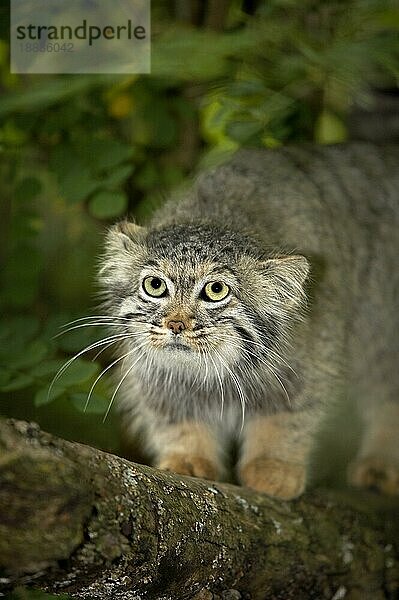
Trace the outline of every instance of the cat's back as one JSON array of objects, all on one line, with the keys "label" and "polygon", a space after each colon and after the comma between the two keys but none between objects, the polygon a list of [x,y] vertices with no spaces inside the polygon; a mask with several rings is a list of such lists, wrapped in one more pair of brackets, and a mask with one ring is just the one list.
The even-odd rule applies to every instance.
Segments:
[{"label": "cat's back", "polygon": [[[311,279],[314,284],[314,315],[320,315],[323,325],[315,318],[315,328],[336,328],[338,321],[345,321],[343,328],[353,333],[354,343],[359,344],[352,354],[364,355],[364,346],[373,347],[371,361],[375,354],[397,346],[395,331],[399,325],[397,300],[399,293],[399,271],[396,264],[399,251],[399,155],[397,145],[380,146],[369,143],[358,142],[348,144],[325,146],[295,146],[273,150],[240,150],[224,164],[203,174],[192,188],[177,201],[170,201],[154,216],[153,225],[203,221],[255,235],[267,252],[300,253],[307,257],[311,266]],[[332,323],[327,325],[323,313]]]},{"label": "cat's back", "polygon": [[398,242],[399,206],[397,194],[399,183],[398,147],[394,146],[381,147],[367,143],[352,143],[343,145],[292,147],[274,150],[241,150],[226,163],[202,175],[190,191],[177,202],[171,200],[152,220],[155,225],[187,222],[201,220],[253,233],[268,246],[289,250],[301,251],[306,254],[328,256],[333,260],[346,260],[356,246],[358,250],[373,243],[380,238],[392,238],[391,246]]}]

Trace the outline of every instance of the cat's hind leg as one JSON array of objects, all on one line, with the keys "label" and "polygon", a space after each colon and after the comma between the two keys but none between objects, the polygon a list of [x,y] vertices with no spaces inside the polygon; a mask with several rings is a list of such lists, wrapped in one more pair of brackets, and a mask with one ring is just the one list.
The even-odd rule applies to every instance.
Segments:
[{"label": "cat's hind leg", "polygon": [[[397,268],[397,245],[381,244],[373,249],[372,256],[385,256],[385,269],[381,268],[379,261],[371,261],[369,268],[369,277],[368,286],[363,292],[364,296],[367,291],[368,302],[360,303],[354,323],[353,347],[351,353],[353,357],[352,375],[352,385],[364,426],[363,436],[357,457],[348,469],[349,482],[355,486],[371,488],[390,495],[399,495],[399,345],[398,341],[399,325],[398,297],[399,287]],[[395,239],[398,239],[396,222],[395,226]]]},{"label": "cat's hind leg", "polygon": [[386,402],[367,408],[363,415],[365,428],[362,443],[357,457],[354,462],[350,464],[348,472],[349,483],[358,487],[364,487],[376,490],[389,495],[399,495],[399,401],[397,402]]}]

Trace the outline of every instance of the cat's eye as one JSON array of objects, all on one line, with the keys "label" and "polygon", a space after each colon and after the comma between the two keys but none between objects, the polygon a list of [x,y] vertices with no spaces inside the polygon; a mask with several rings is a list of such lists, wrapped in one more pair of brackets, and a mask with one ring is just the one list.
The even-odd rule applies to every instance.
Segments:
[{"label": "cat's eye", "polygon": [[204,300],[215,302],[221,301],[227,297],[230,291],[229,286],[223,282],[219,281],[211,281],[206,284],[202,291],[202,296]]},{"label": "cat's eye", "polygon": [[143,288],[146,293],[150,296],[158,298],[165,296],[167,291],[167,287],[165,281],[158,277],[154,276],[149,276],[144,278],[143,283]]}]

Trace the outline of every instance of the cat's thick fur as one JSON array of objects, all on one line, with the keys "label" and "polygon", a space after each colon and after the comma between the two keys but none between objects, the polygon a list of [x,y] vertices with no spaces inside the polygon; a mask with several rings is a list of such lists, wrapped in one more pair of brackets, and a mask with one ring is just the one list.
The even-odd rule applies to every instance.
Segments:
[{"label": "cat's thick fur", "polygon": [[[121,352],[127,355],[123,362],[120,408],[131,436],[144,429],[147,445],[157,466],[186,474],[214,478],[223,477],[224,445],[231,435],[239,442],[238,478],[243,484],[282,498],[294,498],[304,490],[307,477],[307,462],[317,427],[328,406],[349,395],[359,401],[365,422],[364,437],[356,460],[349,469],[352,483],[376,487],[388,493],[399,493],[399,392],[398,339],[399,243],[398,162],[395,148],[381,149],[366,143],[319,148],[292,148],[275,151],[241,151],[226,164],[202,176],[192,190],[177,201],[172,200],[156,213],[147,229],[125,222],[110,229],[100,276],[107,312],[115,318],[115,329],[126,336]],[[203,289],[211,282],[216,282],[215,291],[226,285],[229,295],[220,301],[210,301]],[[159,297],[149,296],[143,286],[155,284],[165,294]]]}]

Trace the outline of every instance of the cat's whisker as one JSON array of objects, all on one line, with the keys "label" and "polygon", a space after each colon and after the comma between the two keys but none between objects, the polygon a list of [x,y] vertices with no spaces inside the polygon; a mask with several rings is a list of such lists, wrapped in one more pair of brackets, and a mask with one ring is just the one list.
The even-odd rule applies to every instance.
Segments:
[{"label": "cat's whisker", "polygon": [[223,384],[219,371],[215,362],[212,357],[211,353],[208,354],[208,355],[214,367],[216,375],[218,380],[221,396],[221,403],[220,420],[224,419],[223,418],[224,404],[224,393]]},{"label": "cat's whisker", "polygon": [[[202,370],[202,364],[203,352],[201,348],[199,348],[198,356],[199,356],[200,363],[196,371],[195,377],[194,378],[191,383],[190,390],[191,391],[192,391],[198,379],[199,374]],[[198,385],[195,391],[197,391],[199,390],[199,386]]]},{"label": "cat's whisker", "polygon": [[[106,326],[107,327],[118,327],[127,326],[131,323],[131,319],[123,316],[114,316],[110,317],[104,316],[94,316],[92,317],[83,317],[62,325],[62,331],[54,336],[54,339],[69,332],[79,328],[88,327]],[[133,323],[134,325],[138,324],[143,325],[148,327],[149,326],[148,322],[135,320]],[[84,320],[91,320],[85,324]]]},{"label": "cat's whisker", "polygon": [[[274,367],[278,368],[278,364],[272,365],[270,361],[266,361],[261,355],[253,353],[247,349],[240,348],[242,352],[245,352],[256,358],[269,370],[276,379],[282,388],[287,398],[289,404],[291,407],[291,401],[288,392],[278,374],[275,372]],[[266,355],[271,355],[275,357],[275,361],[283,363],[295,376],[299,379],[298,375],[292,367],[276,352],[268,348],[266,351]],[[252,344],[252,345],[260,348],[265,352],[265,347],[261,344],[252,340],[246,340],[246,344]],[[222,339],[227,342],[231,343],[231,339],[222,334],[218,335],[218,339]]]},{"label": "cat's whisker", "polygon": [[[110,401],[106,412],[103,419],[103,424],[107,418],[113,404],[115,398],[120,388],[127,377],[137,363],[142,357],[143,353],[141,353],[139,357],[133,363],[128,369],[119,382],[115,390],[114,391]],[[137,349],[140,350],[140,348]]]},{"label": "cat's whisker", "polygon": [[266,353],[270,354],[275,357],[277,361],[282,363],[294,374],[297,379],[299,379],[299,375],[298,374],[288,362],[279,354],[271,349],[268,349]]},{"label": "cat's whisker", "polygon": [[129,334],[125,334],[125,337],[121,337],[120,340],[116,340],[111,342],[108,344],[103,348],[93,357],[92,362],[95,362],[101,354],[107,350],[111,346],[119,341],[122,342],[128,339],[130,339],[136,337],[141,337],[140,333],[136,335],[137,334],[127,333]]},{"label": "cat's whisker", "polygon": [[205,370],[204,383],[205,389],[207,385],[208,371],[208,363],[206,359],[206,357],[204,361],[205,366]]},{"label": "cat's whisker", "polygon": [[287,390],[283,382],[270,363],[265,361],[260,357],[258,355],[251,352],[247,349],[242,349],[243,353],[254,357],[258,359],[271,373],[275,378],[284,392],[285,395],[287,399],[289,406],[291,406],[291,401]]},{"label": "cat's whisker", "polygon": [[[244,356],[244,364],[248,364],[248,372],[252,371],[251,366],[245,358],[245,355],[254,357],[267,368],[278,383],[285,395],[290,406],[291,406],[291,401],[287,390],[283,382],[280,377],[271,364],[258,354],[250,351],[250,350],[242,348],[241,344],[234,344],[235,348],[241,352]],[[217,339],[220,340],[228,341],[231,346],[233,340],[222,335],[218,335]],[[255,344],[258,346],[263,348],[261,344]],[[241,367],[242,369],[242,362]]]},{"label": "cat's whisker", "polygon": [[112,326],[117,327],[121,327],[121,324],[117,323],[109,322],[93,322],[89,323],[85,323],[73,326],[60,332],[54,336],[53,335],[53,339],[56,339],[61,336],[66,334],[71,331],[82,328],[87,327],[95,327],[106,326],[107,328]]},{"label": "cat's whisker", "polygon": [[224,368],[226,369],[234,383],[236,387],[239,398],[241,403],[242,415],[242,420],[240,432],[242,432],[244,426],[246,398],[242,389],[240,382],[238,378],[231,370],[221,356],[217,351],[214,352],[219,359]]},{"label": "cat's whisker", "polygon": [[79,352],[70,359],[59,369],[54,377],[51,382],[49,388],[47,398],[49,398],[54,385],[58,380],[74,361],[87,352],[88,352],[103,345],[107,344],[111,341],[117,341],[122,338],[126,336],[126,334],[118,334],[116,335],[107,337],[102,340],[97,341],[91,344]]},{"label": "cat's whisker", "polygon": [[[135,347],[137,348],[141,348],[147,346],[147,351],[145,354],[145,367],[149,372],[148,361],[149,363],[149,358],[148,353],[152,352],[153,350],[149,344],[148,345],[148,340],[147,340]],[[143,334],[144,333],[140,332],[137,334],[135,333],[134,337],[139,338],[141,342],[143,338]],[[123,371],[126,358],[122,363],[121,368]]]},{"label": "cat's whisker", "polygon": [[84,409],[84,412],[86,412],[92,395],[95,387],[104,374],[112,368],[116,364],[128,356],[132,354],[145,344],[143,344],[139,347],[136,347],[130,350],[126,353],[120,357],[115,360],[109,365],[104,369],[101,372],[97,377],[91,387],[87,397]]},{"label": "cat's whisker", "polygon": [[[98,352],[95,355],[92,360],[92,362],[95,362],[103,352],[104,352],[119,340],[115,340],[117,341],[113,341],[108,344]],[[123,341],[123,338],[120,340]]]},{"label": "cat's whisker", "polygon": [[299,377],[295,370],[289,364],[283,357],[274,350],[268,347],[266,347],[262,344],[253,340],[246,340],[246,344],[248,344],[261,348],[262,351],[266,353],[266,355],[270,355],[275,357],[276,361],[283,363],[299,380]]},{"label": "cat's whisker", "polygon": [[282,389],[287,399],[288,404],[291,408],[291,400],[289,396],[288,392],[283,382],[280,377],[275,371],[271,365],[268,365],[268,368]]},{"label": "cat's whisker", "polygon": [[87,316],[76,319],[73,320],[62,325],[60,326],[63,327],[67,327],[76,323],[81,322],[87,320],[93,320],[98,319],[110,321],[117,319],[121,319],[122,317],[117,316],[103,315],[93,315],[91,316]]}]

